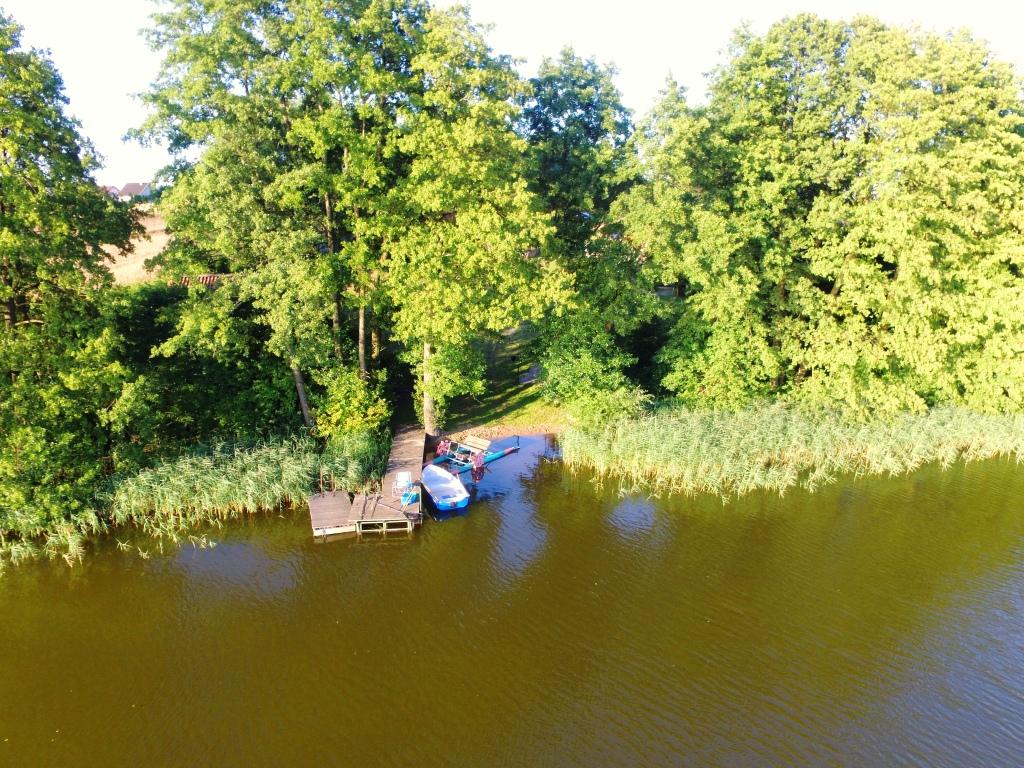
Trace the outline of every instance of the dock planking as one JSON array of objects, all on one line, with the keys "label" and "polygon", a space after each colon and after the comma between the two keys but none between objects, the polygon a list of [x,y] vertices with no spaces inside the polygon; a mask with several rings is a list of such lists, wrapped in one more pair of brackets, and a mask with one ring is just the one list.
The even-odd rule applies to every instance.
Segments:
[{"label": "dock planking", "polygon": [[402,506],[400,493],[395,495],[394,488],[400,472],[409,472],[414,484],[418,486],[421,476],[425,442],[425,432],[420,426],[405,426],[396,429],[380,493],[376,494],[357,494],[351,500],[346,492],[340,491],[315,494],[308,499],[314,536],[325,536],[341,533],[357,533],[409,531],[422,523],[422,509],[420,501]]},{"label": "dock planking", "polygon": [[351,533],[356,531],[355,523],[351,520],[352,504],[348,492],[340,490],[312,495],[307,500],[310,512],[311,523],[314,536],[326,536],[344,533]]}]

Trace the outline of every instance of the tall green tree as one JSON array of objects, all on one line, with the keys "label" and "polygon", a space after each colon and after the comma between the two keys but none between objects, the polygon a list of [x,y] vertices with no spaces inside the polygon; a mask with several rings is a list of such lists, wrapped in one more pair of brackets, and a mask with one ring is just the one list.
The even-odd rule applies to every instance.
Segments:
[{"label": "tall green tree", "polygon": [[410,0],[376,0],[323,7],[322,3],[299,4],[294,12],[294,27],[286,69],[301,101],[289,125],[288,142],[294,149],[294,168],[274,182],[279,196],[300,211],[313,195],[322,204],[322,232],[335,304],[334,325],[339,329],[343,294],[357,315],[356,349],[359,371],[365,379],[368,373],[368,308],[381,303],[381,243],[375,222],[388,192],[402,175],[407,162],[398,148],[398,113],[421,88],[410,64],[421,39],[427,5]]},{"label": "tall green tree", "polygon": [[65,110],[67,102],[59,74],[44,52],[20,47],[20,30],[13,20],[0,13],[0,301],[5,319],[0,330],[0,542],[10,533],[30,539],[90,511],[89,500],[106,468],[104,460],[110,449],[105,420],[123,384],[125,372],[117,359],[118,337],[102,319],[97,305],[111,279],[102,245],[126,248],[137,225],[130,207],[113,201],[91,177],[97,165],[91,148]]},{"label": "tall green tree", "polygon": [[546,248],[553,230],[538,198],[527,189],[524,161],[526,143],[511,129],[517,117],[516,99],[523,85],[506,57],[495,56],[463,10],[430,13],[422,44],[411,65],[423,84],[422,93],[403,114],[399,149],[410,158],[408,173],[390,194],[391,214],[379,219],[388,260],[387,284],[394,309],[394,333],[418,364],[422,413],[427,432],[436,434],[445,399],[471,389],[480,376],[469,344],[482,334],[510,328],[529,318],[536,318],[565,296],[566,277]]},{"label": "tall green tree", "polygon": [[963,35],[947,37],[889,27],[867,17],[839,23],[804,15],[777,24],[762,38],[741,30],[734,41],[729,62],[713,76],[707,107],[689,109],[677,89],[671,89],[644,130],[645,184],[632,191],[620,206],[632,241],[645,251],[666,279],[681,280],[687,290],[681,318],[662,358],[669,370],[663,384],[692,403],[734,407],[761,396],[784,395],[825,407],[840,406],[861,416],[950,402],[985,410],[1018,410],[1024,403],[1021,255],[1024,190],[1022,107],[1018,77],[980,44]]},{"label": "tall green tree", "polygon": [[[304,373],[328,357],[323,330],[333,316],[336,353],[342,348],[338,334],[343,302],[357,311],[357,365],[367,375],[365,310],[371,305],[392,310],[393,336],[415,355],[422,371],[425,421],[436,430],[434,402],[471,388],[480,380],[470,344],[483,333],[503,329],[539,312],[553,297],[556,270],[537,249],[548,240],[551,228],[538,200],[526,189],[523,141],[513,131],[522,84],[507,59],[494,57],[463,11],[429,14],[424,4],[407,0],[355,0],[350,2],[226,3],[216,0],[174,0],[168,12],[157,16],[153,44],[166,51],[163,74],[147,98],[156,112],[142,133],[166,138],[174,148],[201,150],[200,159],[181,173],[165,208],[178,237],[168,261],[230,270],[236,298],[253,306],[270,330],[267,348],[290,364],[306,420]],[[214,307],[237,316],[237,302],[195,300],[195,311],[207,316]],[[201,329],[210,323],[187,323],[181,328]]]},{"label": "tall green tree", "polygon": [[613,82],[615,70],[598,64],[594,59],[583,59],[566,47],[556,59],[544,58],[536,76],[529,81],[530,88],[520,118],[520,130],[529,143],[529,175],[532,187],[543,199],[551,214],[564,252],[581,254],[595,231],[603,222],[612,201],[629,183],[627,142],[632,132],[631,112],[621,103],[621,96]]},{"label": "tall green tree", "polygon": [[[365,309],[380,297],[380,238],[372,223],[386,191],[402,171],[402,157],[395,151],[397,113],[415,84],[409,65],[425,12],[419,3],[396,0],[357,0],[353,2],[228,3],[208,0],[172,3],[169,11],[156,16],[153,44],[166,52],[163,73],[147,97],[156,112],[141,133],[166,138],[175,149],[201,149],[201,158],[179,176],[165,209],[177,237],[170,260],[188,268],[203,264],[235,273],[236,298],[261,310],[256,319],[271,328],[268,349],[289,363],[305,423],[310,424],[304,371],[323,365],[333,342],[334,357],[344,357],[351,347],[344,317],[345,304],[357,312],[356,360],[364,377],[367,373]],[[329,320],[334,337],[324,333]]]},{"label": "tall green tree", "polygon": [[[217,0],[172,3],[155,15],[149,43],[165,55],[159,77],[144,98],[153,112],[138,133],[145,140],[162,138],[179,157],[173,187],[161,207],[175,236],[164,265],[170,274],[189,271],[230,273],[212,302],[203,290],[196,291],[187,311],[180,317],[180,337],[163,346],[170,354],[185,345],[232,344],[249,334],[236,327],[245,318],[270,327],[269,351],[278,356],[292,372],[303,421],[311,423],[304,373],[310,346],[307,337],[311,330],[292,322],[287,312],[250,314],[243,306],[255,303],[265,307],[304,307],[288,278],[301,275],[305,298],[309,298],[308,276],[314,251],[307,218],[290,215],[265,193],[276,178],[290,170],[291,157],[281,149],[288,131],[290,90],[278,71],[289,42],[290,15],[280,5],[256,0],[230,3]],[[316,309],[327,310],[326,286],[316,284],[320,289]],[[325,334],[320,334],[312,346],[322,346]],[[204,339],[211,327],[219,332]]]},{"label": "tall green tree", "polygon": [[630,389],[622,370],[636,359],[623,349],[624,335],[632,333],[655,314],[653,274],[644,268],[640,253],[621,238],[621,226],[608,215],[613,202],[636,182],[635,146],[631,143],[632,117],[613,82],[615,71],[566,49],[555,59],[545,59],[531,85],[518,128],[530,144],[528,170],[531,188],[541,197],[557,228],[552,251],[573,280],[573,293],[561,315],[549,315],[540,326],[540,350],[548,396],[560,402],[584,397],[593,403],[593,392]]}]

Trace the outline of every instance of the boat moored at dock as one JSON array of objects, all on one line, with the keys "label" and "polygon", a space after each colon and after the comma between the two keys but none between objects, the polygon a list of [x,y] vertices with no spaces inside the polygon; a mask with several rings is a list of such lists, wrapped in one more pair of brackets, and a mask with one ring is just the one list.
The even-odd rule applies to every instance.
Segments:
[{"label": "boat moored at dock", "polygon": [[435,464],[428,464],[422,469],[421,484],[424,491],[429,495],[435,506],[440,511],[451,511],[465,508],[469,503],[470,495],[458,476]]}]

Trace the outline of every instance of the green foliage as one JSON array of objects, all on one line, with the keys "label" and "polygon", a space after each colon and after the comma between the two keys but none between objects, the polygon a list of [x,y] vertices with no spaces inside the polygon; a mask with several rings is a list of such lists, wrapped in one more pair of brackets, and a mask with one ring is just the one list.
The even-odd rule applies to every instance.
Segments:
[{"label": "green foliage", "polygon": [[451,343],[441,347],[431,355],[427,361],[414,361],[414,370],[420,372],[415,381],[416,393],[414,400],[417,414],[425,424],[423,405],[427,396],[433,403],[433,421],[440,428],[447,424],[450,405],[453,399],[461,395],[477,397],[483,394],[485,387],[486,362],[479,347],[468,343]]},{"label": "green foliage", "polygon": [[[321,367],[333,334],[335,356],[344,357],[343,305],[394,319],[393,336],[408,349],[464,345],[481,332],[501,329],[537,314],[557,296],[558,278],[545,260],[530,261],[524,256],[550,233],[521,175],[523,145],[510,128],[516,112],[511,102],[522,86],[507,59],[493,56],[463,12],[430,12],[420,3],[383,0],[337,7],[327,14],[315,3],[242,3],[227,10],[220,2],[181,0],[157,17],[152,43],[166,53],[163,74],[147,98],[155,111],[141,135],[168,138],[174,148],[205,147],[199,161],[181,173],[164,209],[178,238],[167,263],[180,269],[201,265],[238,272],[238,298],[255,308],[254,320],[270,328],[267,349],[297,371]],[[440,380],[466,379],[465,372],[448,371]],[[423,390],[448,389],[439,381]],[[236,313],[234,307],[223,305],[221,315]],[[356,343],[366,351],[362,330]]]},{"label": "green foliage", "polygon": [[390,434],[384,430],[373,430],[353,431],[339,433],[330,439],[321,457],[321,470],[330,474],[336,487],[355,492],[380,490],[380,481],[385,473],[390,452],[391,442]]},{"label": "green foliage", "polygon": [[601,477],[617,479],[626,489],[651,493],[716,494],[726,497],[764,489],[780,492],[799,485],[812,489],[844,475],[903,474],[935,461],[946,467],[959,460],[974,461],[1003,455],[1024,462],[1024,415],[982,415],[963,409],[946,407],[863,424],[852,422],[833,412],[815,412],[791,406],[766,403],[733,412],[679,409],[664,411],[639,419],[620,419],[599,427],[569,429],[560,439],[564,458],[571,466],[591,468]]},{"label": "green foliage", "polygon": [[571,49],[564,49],[557,60],[544,59],[537,76],[530,81],[531,90],[520,118],[520,130],[529,143],[529,163],[526,170],[532,188],[544,202],[557,231],[551,248],[565,269],[574,276],[575,290],[570,310],[597,313],[604,321],[626,332],[642,320],[652,303],[643,301],[648,282],[641,273],[636,251],[621,242],[620,231],[607,219],[612,201],[637,181],[632,145],[628,141],[632,132],[631,116],[613,82],[614,69],[577,56]]},{"label": "green foliage", "polygon": [[0,381],[0,537],[26,540],[42,538],[71,520],[84,519],[92,511],[92,495],[108,467],[109,444],[103,421],[127,374],[116,358],[116,338],[107,328],[91,334],[64,326],[64,334],[49,326],[34,324],[0,344],[0,357],[7,370],[18,370],[18,376]]},{"label": "green foliage", "polygon": [[109,467],[109,440],[104,423],[128,372],[119,361],[121,340],[97,310],[110,279],[102,245],[127,248],[130,235],[138,230],[135,215],[127,206],[115,202],[95,184],[91,174],[97,165],[90,148],[64,110],[66,100],[60,75],[42,52],[19,48],[20,28],[0,12],[0,214],[0,305],[4,321],[0,333],[0,548],[16,559],[39,546],[49,555],[80,556],[82,535],[103,527],[91,508],[91,495]]},{"label": "green foliage", "polygon": [[[692,109],[673,82],[636,135],[607,68],[567,50],[524,83],[509,58],[492,52],[464,9],[438,11],[417,0],[370,0],[326,4],[301,0],[169,0],[155,17],[150,41],[165,57],[139,137],[166,140],[177,157],[159,205],[175,237],[160,263],[168,277],[220,272],[217,288],[111,287],[102,246],[127,247],[137,216],[94,185],[92,151],[67,115],[60,77],[41,52],[20,50],[16,25],[0,13],[0,482],[0,550],[13,560],[37,550],[75,560],[85,537],[108,523],[95,492],[114,474],[113,520],[163,534],[296,500],[326,470],[355,491],[382,473],[388,445],[380,432],[390,413],[380,385],[402,374],[368,370],[366,325],[395,344],[418,376],[417,405],[429,430],[443,422],[453,397],[485,391],[481,341],[527,322],[538,329],[547,398],[570,406],[578,428],[566,437],[566,456],[654,490],[734,492],[822,482],[840,472],[906,471],[924,461],[1020,453],[1020,420],[964,412],[1013,413],[1024,407],[1024,110],[1017,76],[971,38],[889,28],[867,17],[840,23],[803,15],[778,23],[762,37],[739,31],[726,64],[712,76],[708,106]],[[310,437],[226,445],[172,459],[198,442],[241,435],[291,434],[309,390],[325,451]],[[628,376],[652,369],[682,403],[704,409],[643,417],[649,399]],[[794,407],[749,405],[770,398],[825,412],[813,418]],[[681,297],[660,303],[653,287],[678,285]]]},{"label": "green foliage", "polygon": [[531,80],[532,92],[521,117],[521,130],[530,143],[529,181],[552,213],[557,232],[553,248],[559,263],[573,279],[573,290],[558,312],[541,320],[541,360],[544,371],[546,397],[554,402],[570,404],[577,419],[602,421],[622,412],[636,413],[646,398],[625,376],[622,369],[636,361],[621,351],[621,340],[655,316],[658,307],[653,291],[653,274],[645,267],[638,251],[622,238],[620,227],[607,218],[612,201],[637,181],[632,146],[628,141],[632,130],[630,115],[612,81],[614,71],[565,49],[557,60],[544,60],[537,77]]},{"label": "green foliage", "polygon": [[522,155],[526,145],[508,128],[516,113],[510,99],[521,86],[506,57],[494,57],[463,13],[433,12],[429,18],[423,46],[412,66],[428,85],[416,110],[411,112],[400,146],[412,160],[407,179],[393,191],[393,202],[401,214],[388,238],[390,291],[395,307],[395,334],[413,349],[423,340],[439,345],[464,345],[480,332],[502,330],[540,312],[558,295],[545,261],[527,256],[550,235],[546,216],[541,214],[522,177]]},{"label": "green foliage", "polygon": [[[327,356],[342,360],[351,352],[344,309],[379,307],[381,265],[379,222],[387,207],[387,194],[406,162],[397,150],[399,109],[418,86],[408,64],[423,25],[424,7],[416,1],[376,0],[331,6],[302,2],[275,3],[176,0],[156,16],[150,43],[165,54],[161,75],[146,98],[154,113],[138,133],[143,139],[164,138],[181,155],[175,186],[161,206],[176,237],[163,265],[173,272],[215,271],[236,274],[233,292],[220,292],[219,300],[189,309],[227,328],[241,314],[267,329],[264,348],[292,372],[300,401],[307,393],[302,371],[321,369]],[[199,160],[189,163],[187,150],[200,148]],[[214,341],[230,345],[230,335]],[[357,340],[365,354],[365,335]]]},{"label": "green foliage", "polygon": [[611,202],[631,180],[624,172],[629,163],[626,143],[632,131],[630,111],[623,106],[613,82],[614,68],[601,66],[592,59],[582,59],[567,47],[557,59],[544,59],[535,78],[530,80],[531,90],[520,118],[520,129],[530,145],[529,176],[533,187],[545,200],[553,216],[562,250],[569,254],[580,254],[607,212]]},{"label": "green foliage", "polygon": [[649,399],[622,371],[635,360],[617,347],[611,334],[601,328],[588,327],[575,322],[567,321],[553,326],[554,338],[546,344],[541,362],[544,373],[543,390],[545,397],[556,404],[568,406],[577,424],[590,426],[602,424],[610,420],[639,415]]},{"label": "green foliage", "polygon": [[1020,280],[1024,215],[1024,129],[1019,80],[980,44],[962,35],[947,38],[888,27],[864,17],[846,24],[804,15],[774,25],[763,38],[739,32],[729,62],[712,77],[710,104],[691,110],[674,84],[640,133],[646,183],[631,190],[617,207],[632,241],[646,253],[663,280],[683,283],[685,304],[674,339],[661,353],[668,370],[663,384],[696,406],[737,407],[764,396],[782,396],[827,407],[839,406],[862,418],[949,402],[982,411],[1015,411],[1024,404],[1024,363],[1013,351],[1024,344],[1024,294]]},{"label": "green foliage", "polygon": [[319,373],[317,379],[323,384],[323,394],[314,399],[316,431],[318,435],[329,440],[349,434],[382,430],[391,416],[390,406],[384,398],[380,386],[364,380],[356,370],[340,368]]},{"label": "green foliage", "polygon": [[122,287],[110,292],[101,309],[122,340],[120,360],[129,373],[106,421],[113,440],[114,470],[123,473],[147,464],[154,458],[175,453],[198,441],[284,431],[297,420],[292,378],[266,353],[261,329],[241,315],[221,312],[217,306],[220,301],[234,305],[231,286],[211,292],[203,287],[192,291],[153,283]]},{"label": "green foliage", "polygon": [[118,525],[132,524],[151,534],[173,536],[200,525],[234,518],[246,513],[274,510],[293,501],[303,499],[315,478],[319,462],[315,444],[307,439],[294,439],[251,447],[216,443],[207,452],[185,455],[115,481],[110,501],[111,520]]},{"label": "green foliage", "polygon": [[[384,250],[390,257],[386,279],[393,310],[394,336],[410,350],[423,350],[426,376],[462,351],[478,336],[516,326],[525,319],[535,318],[565,296],[566,277],[544,253],[543,246],[551,233],[548,217],[540,211],[539,201],[529,191],[523,176],[525,144],[510,128],[517,114],[512,100],[523,88],[507,57],[495,57],[462,10],[430,13],[421,46],[411,66],[425,86],[406,114],[399,148],[409,159],[408,174],[391,192],[394,217],[383,223]],[[442,395],[452,391],[449,381],[466,380],[468,372],[444,369],[441,382],[423,381],[422,390],[428,398],[435,388]],[[441,358],[435,363],[429,359],[435,348]],[[430,430],[432,414],[424,414]]]},{"label": "green foliage", "polygon": [[130,206],[114,201],[91,177],[98,165],[91,146],[78,132],[78,124],[63,111],[67,102],[59,74],[42,51],[20,49],[20,28],[0,11],[0,143],[0,304],[5,312],[9,332],[46,314],[73,310],[70,300],[83,301],[110,279],[101,245],[109,244],[127,249],[130,235],[139,229]]}]

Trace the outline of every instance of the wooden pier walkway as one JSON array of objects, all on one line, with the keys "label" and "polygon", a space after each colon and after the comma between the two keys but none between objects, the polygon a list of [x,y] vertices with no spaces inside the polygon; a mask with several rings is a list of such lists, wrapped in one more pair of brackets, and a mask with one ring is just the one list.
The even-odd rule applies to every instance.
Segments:
[{"label": "wooden pier walkway", "polygon": [[410,532],[422,523],[422,500],[403,506],[400,491],[396,496],[394,489],[400,472],[409,472],[415,487],[419,492],[425,444],[425,433],[421,426],[402,426],[396,430],[380,493],[376,494],[357,494],[352,499],[346,491],[330,491],[310,496],[308,502],[314,537],[345,533],[371,533]]}]

